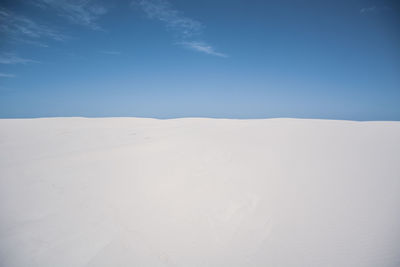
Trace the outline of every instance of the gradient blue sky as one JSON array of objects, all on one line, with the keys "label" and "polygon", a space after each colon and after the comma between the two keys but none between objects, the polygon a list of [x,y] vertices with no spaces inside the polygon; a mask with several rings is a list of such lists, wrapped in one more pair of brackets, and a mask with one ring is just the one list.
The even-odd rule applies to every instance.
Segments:
[{"label": "gradient blue sky", "polygon": [[137,0],[133,1],[1,0],[0,8],[0,117],[97,116],[128,116],[166,118],[177,117],[199,117],[254,118],[287,117],[365,120],[400,120],[400,10],[398,1],[347,0],[343,1],[269,0]]}]

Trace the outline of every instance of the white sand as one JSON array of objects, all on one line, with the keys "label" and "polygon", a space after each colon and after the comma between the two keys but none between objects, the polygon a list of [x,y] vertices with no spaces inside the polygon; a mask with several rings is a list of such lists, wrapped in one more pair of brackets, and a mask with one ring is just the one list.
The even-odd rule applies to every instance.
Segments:
[{"label": "white sand", "polygon": [[0,266],[4,267],[147,266],[345,266],[400,266],[400,122],[360,122],[288,119],[244,120],[188,119],[164,120],[129,118],[87,119],[83,118],[0,120]]}]

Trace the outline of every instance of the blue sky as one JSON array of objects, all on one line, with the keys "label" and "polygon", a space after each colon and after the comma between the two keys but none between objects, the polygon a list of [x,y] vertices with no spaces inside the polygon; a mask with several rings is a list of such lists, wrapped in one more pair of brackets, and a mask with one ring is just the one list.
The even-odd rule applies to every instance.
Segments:
[{"label": "blue sky", "polygon": [[400,120],[400,10],[398,1],[373,1],[357,0],[335,1],[281,0],[209,0],[197,1],[185,0],[83,1],[55,0],[2,0],[0,6],[0,117],[99,116],[127,116],[163,118],[190,117],[255,118],[290,117],[360,120]]}]

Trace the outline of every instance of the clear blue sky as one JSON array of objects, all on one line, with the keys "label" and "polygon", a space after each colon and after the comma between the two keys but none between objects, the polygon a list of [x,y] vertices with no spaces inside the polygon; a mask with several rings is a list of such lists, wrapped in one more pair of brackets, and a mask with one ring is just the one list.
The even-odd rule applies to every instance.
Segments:
[{"label": "clear blue sky", "polygon": [[399,1],[365,0],[321,1],[295,0],[138,0],[132,1],[2,0],[0,6],[0,117],[97,116],[129,116],[162,118],[181,117],[267,118],[274,117],[290,117],[365,120],[400,120],[400,14]]}]

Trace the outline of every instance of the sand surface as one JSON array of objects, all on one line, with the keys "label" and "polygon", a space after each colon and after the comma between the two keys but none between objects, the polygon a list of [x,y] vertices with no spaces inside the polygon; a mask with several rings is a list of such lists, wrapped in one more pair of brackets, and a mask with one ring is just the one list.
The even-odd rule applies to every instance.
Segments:
[{"label": "sand surface", "polygon": [[0,266],[8,267],[143,266],[333,266],[394,266],[400,266],[400,122],[363,122],[287,119],[245,120],[201,119],[185,119],[163,120],[132,118],[51,118],[47,119],[0,119]]}]

